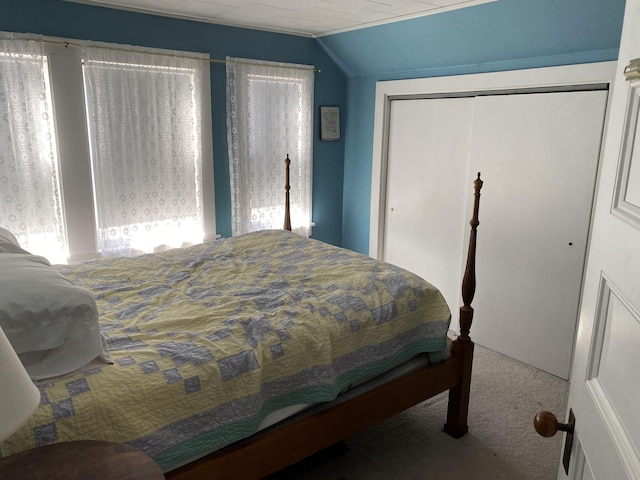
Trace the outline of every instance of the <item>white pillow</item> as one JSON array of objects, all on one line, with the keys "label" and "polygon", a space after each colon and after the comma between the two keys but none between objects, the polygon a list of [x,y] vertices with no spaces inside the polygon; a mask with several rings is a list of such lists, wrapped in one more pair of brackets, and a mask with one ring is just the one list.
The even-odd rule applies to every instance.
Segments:
[{"label": "white pillow", "polygon": [[0,253],[13,253],[28,254],[29,252],[21,248],[15,236],[7,229],[3,227],[0,227]]},{"label": "white pillow", "polygon": [[75,285],[53,268],[44,257],[28,254],[0,253],[0,325],[33,380],[38,380],[67,374],[77,370],[97,358],[102,363],[109,363],[109,357],[99,329],[97,308],[93,297],[89,291]]}]

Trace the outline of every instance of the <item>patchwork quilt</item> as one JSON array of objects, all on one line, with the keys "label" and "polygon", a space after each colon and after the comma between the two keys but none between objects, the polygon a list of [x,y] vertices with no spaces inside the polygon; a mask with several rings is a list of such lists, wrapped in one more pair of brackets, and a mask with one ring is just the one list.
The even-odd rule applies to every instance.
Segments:
[{"label": "patchwork quilt", "polygon": [[445,351],[450,312],[439,290],[422,279],[402,269],[353,252],[287,232],[274,230],[254,233],[195,246],[132,258],[112,258],[71,266],[56,266],[63,275],[94,293],[100,316],[100,323],[114,363],[87,368],[70,376],[40,383],[41,404],[28,423],[0,445],[1,456],[39,445],[78,439],[95,439],[127,443],[147,453],[166,471],[190,459],[254,434],[264,416],[289,405],[330,401],[351,384],[383,372],[422,352],[432,352],[436,358]]}]

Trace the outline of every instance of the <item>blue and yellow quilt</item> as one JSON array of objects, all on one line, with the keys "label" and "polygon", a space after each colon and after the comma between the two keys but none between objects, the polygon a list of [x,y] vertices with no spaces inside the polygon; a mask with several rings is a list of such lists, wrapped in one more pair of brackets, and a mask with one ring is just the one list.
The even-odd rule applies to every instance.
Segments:
[{"label": "blue and yellow quilt", "polygon": [[385,371],[422,352],[444,352],[450,312],[438,289],[407,271],[361,255],[285,231],[263,231],[201,245],[132,258],[113,258],[72,266],[57,266],[65,276],[94,293],[99,310],[101,327],[114,363],[91,368],[67,377],[40,384],[41,404],[29,422],[0,446],[2,456],[35,446],[76,439],[98,439],[130,444],[151,456],[164,470],[253,434],[266,414],[290,405],[332,400],[349,384]]}]

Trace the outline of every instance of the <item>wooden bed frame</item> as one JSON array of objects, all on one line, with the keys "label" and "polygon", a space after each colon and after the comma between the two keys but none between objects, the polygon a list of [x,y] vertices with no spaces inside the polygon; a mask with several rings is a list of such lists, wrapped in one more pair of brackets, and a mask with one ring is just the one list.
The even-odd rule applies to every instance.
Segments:
[{"label": "wooden bed frame", "polygon": [[[342,441],[367,428],[444,391],[449,391],[448,410],[444,431],[457,439],[468,432],[467,420],[474,344],[469,335],[473,317],[472,301],[475,293],[475,262],[480,192],[483,183],[479,172],[474,184],[474,202],[468,254],[462,285],[463,304],[460,308],[460,335],[453,341],[451,357],[443,362],[423,368],[408,375],[377,387],[363,394],[317,412],[266,430],[166,474],[167,479],[183,480],[226,479],[259,479],[276,472],[296,462]],[[291,230],[289,212],[289,169],[290,161],[287,154],[286,163],[286,204],[285,229]]]}]

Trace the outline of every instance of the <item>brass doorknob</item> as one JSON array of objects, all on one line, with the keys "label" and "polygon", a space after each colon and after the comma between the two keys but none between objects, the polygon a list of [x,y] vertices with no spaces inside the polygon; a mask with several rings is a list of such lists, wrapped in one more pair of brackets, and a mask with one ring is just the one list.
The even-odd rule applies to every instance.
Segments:
[{"label": "brass doorknob", "polygon": [[539,434],[544,437],[551,437],[555,435],[558,430],[566,432],[563,459],[563,464],[565,472],[568,476],[569,470],[569,466],[572,449],[573,438],[576,420],[572,408],[569,411],[569,420],[567,424],[559,423],[556,417],[553,413],[546,411],[542,411],[537,414],[534,419],[534,427]]},{"label": "brass doorknob", "polygon": [[575,421],[571,415],[568,424],[559,423],[556,417],[553,413],[546,411],[541,411],[534,417],[534,427],[539,434],[544,437],[551,437],[555,435],[558,430],[573,433],[575,424]]}]

